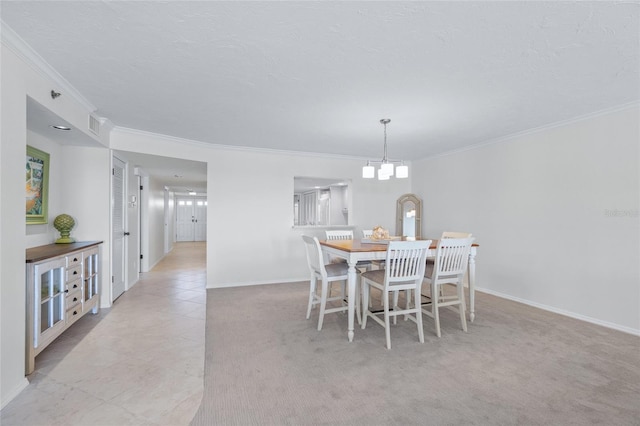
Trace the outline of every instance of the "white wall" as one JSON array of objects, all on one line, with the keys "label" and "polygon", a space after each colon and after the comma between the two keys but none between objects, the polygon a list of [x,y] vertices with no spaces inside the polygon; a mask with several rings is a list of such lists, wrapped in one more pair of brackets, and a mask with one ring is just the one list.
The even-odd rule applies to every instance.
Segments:
[{"label": "white wall", "polygon": [[[126,239],[126,251],[127,255],[125,261],[127,264],[127,275],[126,290],[130,288],[139,280],[140,264],[140,235],[139,212],[140,201],[138,198],[139,187],[138,178],[135,174],[135,168],[131,163],[127,163],[126,170],[126,193],[128,194],[126,212],[126,226],[125,230],[130,234]],[[136,197],[135,203],[131,203],[131,195]]]},{"label": "white wall", "polygon": [[348,201],[347,192],[347,186],[330,186],[331,199],[331,206],[330,216],[331,218],[330,223],[333,225],[348,225],[347,220],[349,215],[345,215],[343,211],[344,207],[348,209],[347,199]]},{"label": "white wall", "polygon": [[[105,233],[110,224],[109,210],[110,206],[109,198],[105,197],[105,191],[96,191],[95,188],[108,188],[110,183],[110,164],[109,151],[104,148],[93,148],[77,146],[64,146],[32,131],[27,131],[27,144],[43,151],[49,153],[48,224],[26,225],[26,248],[34,247],[53,243],[60,235],[53,225],[53,221],[57,215],[64,213],[71,215],[76,223],[70,235],[77,241],[103,241],[102,247],[101,284],[110,282],[109,260],[110,242]],[[101,285],[101,304],[104,308],[110,305],[109,286]],[[102,229],[98,233],[95,229]]]},{"label": "white wall", "polygon": [[150,177],[148,185],[144,187],[143,191],[145,191],[148,198],[148,208],[146,216],[146,225],[148,226],[149,246],[149,251],[143,255],[149,255],[149,264],[151,270],[165,255],[164,240],[165,225],[164,227],[165,214],[164,210],[165,206],[165,201],[164,186],[154,178]]},{"label": "white wall", "polygon": [[76,225],[71,235],[78,241],[102,241],[101,249],[100,300],[101,307],[109,307],[111,303],[111,277],[110,262],[111,248],[110,244],[111,236],[110,230],[111,222],[111,155],[108,149],[102,148],[71,146],[63,146],[63,153],[63,210],[75,218]]},{"label": "white wall", "polygon": [[[353,225],[370,227],[373,222],[392,227],[395,219],[395,202],[398,196],[408,191],[409,181],[393,180],[385,182],[364,181],[361,176],[362,161],[286,155],[274,155],[237,151],[225,152],[218,171],[210,162],[208,185],[209,213],[208,221],[209,229],[208,240],[218,242],[208,245],[210,261],[208,265],[209,281],[210,286],[221,286],[260,282],[272,282],[307,279],[308,273],[304,251],[300,236],[304,233],[319,233],[312,229],[292,229],[293,219],[292,201],[294,176],[337,177],[352,179],[352,192],[351,221]],[[247,255],[251,260],[252,267],[246,269]],[[247,240],[251,241],[251,251],[247,251]],[[225,262],[214,262],[215,259],[225,259]],[[246,206],[242,210],[235,206]]]},{"label": "white wall", "polygon": [[0,185],[0,228],[2,232],[0,240],[0,258],[2,262],[0,270],[0,393],[2,408],[29,383],[24,377],[25,361],[25,287],[25,250],[26,246],[24,202],[25,192],[23,181],[26,146],[26,82],[23,76],[21,67],[16,65],[18,59],[2,44],[0,82],[2,92],[0,108]]},{"label": "white wall", "polygon": [[[306,228],[293,229],[293,214],[292,201],[294,176],[332,177],[352,179],[352,204],[349,208],[352,224],[361,229],[381,225],[391,230],[395,230],[395,203],[399,196],[410,191],[410,179],[382,181],[361,179],[362,160],[214,148],[210,146],[147,133],[116,129],[111,136],[112,149],[129,150],[135,147],[136,152],[208,162],[207,195],[208,200],[207,219],[207,286],[212,287],[306,280],[308,272],[304,250],[300,237],[303,233],[321,235],[322,230]],[[248,260],[252,266],[246,267]]]},{"label": "white wall", "polygon": [[[633,333],[640,334],[640,285],[639,262],[640,256],[639,181],[639,107],[629,108],[514,137],[466,151],[416,162],[413,171],[413,189],[424,201],[423,235],[436,238],[443,230],[472,232],[480,245],[477,261],[477,286],[489,292]],[[614,217],[608,214],[616,210],[626,215]],[[479,304],[476,315],[481,316],[483,307]]]},{"label": "white wall", "polygon": [[175,215],[176,195],[173,191],[168,191],[168,189],[165,193],[165,230],[166,228],[165,254],[172,250],[176,239],[176,219]]},{"label": "white wall", "polygon": [[[71,157],[75,151],[70,147],[62,146],[32,134],[27,135],[27,96],[31,98],[78,129],[86,129],[89,111],[66,91],[56,100],[51,99],[50,92],[52,88],[61,88],[60,83],[46,77],[24,62],[7,42],[7,28],[3,28],[0,68],[0,83],[2,90],[0,110],[0,229],[2,233],[0,239],[0,398],[3,407],[28,384],[24,376],[25,366],[25,248],[54,242],[57,235],[51,223],[26,229],[24,207],[24,168],[26,145],[30,143],[53,155],[49,191],[49,221],[63,211],[67,211],[74,216],[80,226],[71,234],[79,239],[91,234],[91,240],[108,240],[109,234],[108,207],[106,217],[101,212],[110,201],[103,195],[109,193],[108,179],[108,168],[101,174],[92,158],[83,157],[80,163],[72,163]],[[80,197],[76,191],[77,176],[82,176],[81,187],[91,190],[86,197]],[[66,209],[78,202],[83,201],[76,213]],[[85,135],[102,145],[106,141]],[[103,255],[103,273],[109,264]],[[66,171],[72,164],[78,174]],[[91,222],[91,232],[84,233]]]},{"label": "white wall", "polygon": [[[26,225],[26,247],[29,248],[49,244],[60,236],[58,232],[53,226],[53,220],[58,214],[66,213],[74,216],[72,211],[65,211],[65,206],[63,198],[64,193],[63,180],[64,160],[63,147],[57,143],[43,136],[31,131],[27,131],[27,144],[49,154],[49,162],[48,209],[48,214],[49,222],[45,224]],[[75,228],[72,232],[72,237],[75,237]]]}]

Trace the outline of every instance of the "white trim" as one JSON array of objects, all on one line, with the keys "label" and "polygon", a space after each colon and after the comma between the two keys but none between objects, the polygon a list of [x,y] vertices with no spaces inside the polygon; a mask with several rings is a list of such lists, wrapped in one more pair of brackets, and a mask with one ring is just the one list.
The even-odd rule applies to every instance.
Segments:
[{"label": "white trim", "polygon": [[137,278],[133,282],[128,284],[127,291],[128,291],[132,288],[140,281],[139,277]]},{"label": "white trim", "polygon": [[92,104],[43,58],[30,46],[9,26],[4,21],[0,20],[1,36],[1,41],[10,49],[22,60],[41,76],[47,79],[53,80],[57,90],[71,97],[92,113],[98,109]]},{"label": "white trim", "polygon": [[267,285],[274,284],[289,283],[300,282],[308,285],[309,280],[308,276],[303,278],[293,279],[283,279],[275,281],[271,280],[258,281],[236,282],[230,283],[210,284],[208,283],[206,288],[208,289],[225,288],[240,287],[256,285]]},{"label": "white trim", "polygon": [[149,235],[149,226],[148,219],[142,220],[142,218],[148,218],[149,191],[150,185],[149,175],[140,175],[139,185],[145,189],[139,191],[138,204],[140,208],[139,215],[141,219],[139,226],[139,231],[140,245],[139,254],[143,256],[140,260],[140,273],[144,273],[149,272],[163,259],[165,255],[161,256],[153,265],[149,265],[150,256]]},{"label": "white trim", "polygon": [[2,405],[0,406],[0,410],[4,409],[8,403],[12,401],[16,397],[30,384],[28,380],[25,376],[14,389],[7,393],[2,395],[3,399],[2,400]]},{"label": "white trim", "polygon": [[[460,148],[420,158],[419,160],[432,159],[456,154],[481,148],[490,145],[510,142],[514,139],[519,138],[552,129],[583,121],[597,117],[636,107],[640,107],[640,101],[635,101],[590,113],[569,119],[514,133],[494,139],[487,140]],[[414,159],[416,162],[418,159]]]},{"label": "white trim", "polygon": [[592,318],[587,316],[560,309],[550,306],[512,296],[506,294],[483,288],[476,288],[475,290],[479,292],[490,294],[497,297],[517,302],[540,309],[558,314],[580,320],[608,328],[613,329],[633,335],[640,336],[640,329],[635,329],[617,324]]},{"label": "white trim", "polygon": [[[255,152],[279,155],[304,156],[313,157],[328,158],[348,160],[367,161],[366,157],[351,156],[343,155],[314,152],[296,151],[281,150],[246,146],[236,146],[219,144],[204,142],[145,131],[118,126],[115,126],[112,131],[138,136],[149,137],[182,144],[188,144],[203,148],[226,150]],[[411,165],[411,161],[405,161],[406,164]]]}]

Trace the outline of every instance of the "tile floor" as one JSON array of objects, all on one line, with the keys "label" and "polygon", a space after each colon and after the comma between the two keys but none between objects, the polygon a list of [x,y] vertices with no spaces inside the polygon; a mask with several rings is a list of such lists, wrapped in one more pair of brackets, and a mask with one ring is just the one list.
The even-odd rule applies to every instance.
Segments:
[{"label": "tile floor", "polygon": [[203,391],[206,284],[205,242],[199,243],[177,243],[171,253],[158,263],[151,272],[141,274],[139,281],[119,298],[110,309],[103,309],[96,315],[86,314],[36,357],[35,372],[27,377],[31,384],[0,412],[1,426],[78,425],[188,425],[200,405]]}]

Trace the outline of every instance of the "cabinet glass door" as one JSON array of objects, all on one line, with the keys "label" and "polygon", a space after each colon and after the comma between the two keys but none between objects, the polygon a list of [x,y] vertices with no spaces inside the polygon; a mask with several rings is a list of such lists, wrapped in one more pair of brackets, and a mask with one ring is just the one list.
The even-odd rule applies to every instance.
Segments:
[{"label": "cabinet glass door", "polygon": [[97,294],[98,290],[98,254],[94,253],[86,256],[84,260],[84,300],[85,302],[90,300]]},{"label": "cabinet glass door", "polygon": [[35,336],[42,335],[57,325],[62,323],[64,319],[64,299],[65,295],[64,290],[65,269],[63,264],[43,264],[38,267],[36,283],[36,292],[40,297],[36,298],[36,325]]}]

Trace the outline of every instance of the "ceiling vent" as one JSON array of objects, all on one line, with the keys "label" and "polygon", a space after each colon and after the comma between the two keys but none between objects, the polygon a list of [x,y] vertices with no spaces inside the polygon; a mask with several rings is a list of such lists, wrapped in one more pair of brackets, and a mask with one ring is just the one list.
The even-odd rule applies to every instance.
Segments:
[{"label": "ceiling vent", "polygon": [[91,132],[99,136],[100,132],[100,124],[101,126],[99,119],[90,114],[89,117],[88,127]]}]

